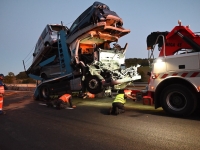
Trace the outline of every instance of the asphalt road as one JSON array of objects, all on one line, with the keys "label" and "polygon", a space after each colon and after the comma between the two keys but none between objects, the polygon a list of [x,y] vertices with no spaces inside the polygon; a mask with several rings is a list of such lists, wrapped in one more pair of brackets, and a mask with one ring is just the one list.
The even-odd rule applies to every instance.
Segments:
[{"label": "asphalt road", "polygon": [[107,115],[108,108],[111,106],[112,98],[87,99],[73,98],[73,102],[78,108],[71,110],[67,109],[63,110],[58,110],[44,106],[41,101],[32,101],[32,92],[7,92],[4,98],[4,109],[7,114],[0,116],[0,150],[59,150],[147,150],[196,150],[200,149],[200,113],[196,113],[188,118],[178,118],[167,116],[163,110],[161,109],[156,110],[151,106],[142,105],[141,102],[134,102],[129,99],[126,105],[127,111],[123,114],[117,116]]}]

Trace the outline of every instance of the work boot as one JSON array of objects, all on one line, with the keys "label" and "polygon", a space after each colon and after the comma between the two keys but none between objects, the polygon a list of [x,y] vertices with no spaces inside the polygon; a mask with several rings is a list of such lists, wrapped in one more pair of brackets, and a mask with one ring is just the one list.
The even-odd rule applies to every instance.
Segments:
[{"label": "work boot", "polygon": [[0,115],[3,115],[7,113],[4,111],[0,111]]},{"label": "work boot", "polygon": [[126,110],[120,109],[119,110],[119,114],[126,112],[124,111]]},{"label": "work boot", "polygon": [[67,106],[65,104],[61,103],[60,105],[60,109],[65,109]]},{"label": "work boot", "polygon": [[119,108],[117,106],[115,113],[115,115],[118,115],[119,113]]},{"label": "work boot", "polygon": [[108,115],[111,115],[112,111],[112,107],[110,107],[108,113]]}]

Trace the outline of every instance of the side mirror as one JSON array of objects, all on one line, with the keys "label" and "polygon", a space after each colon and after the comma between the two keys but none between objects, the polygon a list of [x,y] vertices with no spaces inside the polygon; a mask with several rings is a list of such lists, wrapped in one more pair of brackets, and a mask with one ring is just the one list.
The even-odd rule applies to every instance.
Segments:
[{"label": "side mirror", "polygon": [[36,55],[34,52],[33,54],[34,58]]}]

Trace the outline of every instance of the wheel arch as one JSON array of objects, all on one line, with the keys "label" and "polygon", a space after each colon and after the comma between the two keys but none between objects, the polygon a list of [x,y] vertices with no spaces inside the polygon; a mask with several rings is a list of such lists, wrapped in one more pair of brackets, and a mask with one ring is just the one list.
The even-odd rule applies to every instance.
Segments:
[{"label": "wheel arch", "polygon": [[187,80],[182,78],[176,77],[172,78],[169,78],[165,80],[162,81],[157,87],[154,94],[154,98],[155,108],[161,107],[161,103],[159,99],[160,96],[163,89],[169,85],[174,84],[180,84],[185,86],[189,88],[192,92],[197,93],[199,92],[197,87]]}]

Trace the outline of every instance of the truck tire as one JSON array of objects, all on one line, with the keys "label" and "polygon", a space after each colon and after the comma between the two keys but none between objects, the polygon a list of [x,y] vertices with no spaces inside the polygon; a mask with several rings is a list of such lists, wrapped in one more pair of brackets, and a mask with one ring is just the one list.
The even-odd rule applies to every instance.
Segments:
[{"label": "truck tire", "polygon": [[97,94],[103,91],[102,83],[101,83],[100,79],[96,76],[88,76],[85,81],[85,84],[88,91],[89,92],[93,94]]},{"label": "truck tire", "polygon": [[193,113],[197,106],[197,99],[194,93],[189,89],[187,87],[180,84],[172,84],[165,88],[161,93],[160,99],[163,110],[169,114],[172,115],[180,117],[184,117],[188,116]]},{"label": "truck tire", "polygon": [[42,98],[46,100],[48,100],[50,97],[50,89],[48,85],[43,85],[42,87],[41,85],[40,92],[40,98]]}]

